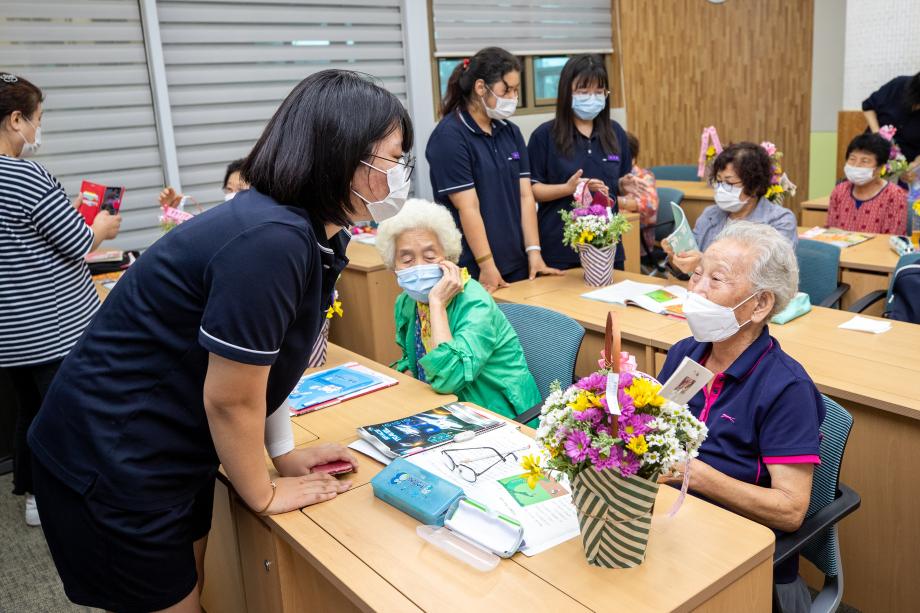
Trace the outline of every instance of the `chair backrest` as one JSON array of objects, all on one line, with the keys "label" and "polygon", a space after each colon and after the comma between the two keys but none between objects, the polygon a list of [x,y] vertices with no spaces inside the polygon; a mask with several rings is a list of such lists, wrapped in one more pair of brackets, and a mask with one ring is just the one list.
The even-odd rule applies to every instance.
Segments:
[{"label": "chair backrest", "polygon": [[812,304],[819,304],[826,298],[835,291],[838,286],[840,251],[839,247],[823,242],[805,239],[799,239],[796,249],[796,254],[799,267],[799,290],[809,295]]},{"label": "chair backrest", "polygon": [[[833,400],[822,395],[825,409],[825,418],[819,429],[822,435],[820,443],[820,464],[815,466],[810,504],[806,517],[810,517],[836,499],[837,495],[841,463],[849,434],[853,423],[853,418],[843,407]],[[827,576],[836,577],[840,572],[840,559],[837,529],[835,525],[827,530],[825,538],[816,538],[802,549],[802,554]]]},{"label": "chair backrest", "polygon": [[673,210],[669,203],[681,204],[684,196],[684,192],[675,188],[661,187],[656,188],[658,199],[658,211],[655,228],[655,240],[659,241],[675,231]]},{"label": "chair backrest", "polygon": [[565,389],[573,382],[576,358],[585,332],[584,328],[570,317],[545,308],[529,305],[503,303],[498,305],[518,335],[528,367],[535,380],[542,400],[549,395],[552,382],[558,380]]},{"label": "chair backrest", "polygon": [[890,310],[890,306],[892,302],[892,295],[894,291],[894,285],[898,275],[898,271],[907,266],[918,264],[920,264],[920,252],[913,253],[910,253],[900,256],[889,282],[889,286],[887,290],[886,303],[886,312]]},{"label": "chair backrest", "polygon": [[656,180],[693,181],[701,181],[697,175],[698,167],[693,165],[663,165],[661,166],[654,166],[649,169],[655,176]]}]

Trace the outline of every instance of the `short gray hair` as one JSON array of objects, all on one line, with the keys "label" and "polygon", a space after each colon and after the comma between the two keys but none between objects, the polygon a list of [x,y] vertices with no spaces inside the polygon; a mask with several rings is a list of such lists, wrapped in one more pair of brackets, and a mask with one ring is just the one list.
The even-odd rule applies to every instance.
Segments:
[{"label": "short gray hair", "polygon": [[746,221],[729,222],[716,238],[714,242],[725,240],[732,240],[744,245],[754,253],[750,274],[750,281],[754,290],[758,292],[767,291],[773,294],[775,302],[771,316],[783,310],[798,292],[799,268],[793,247],[789,240],[770,225]]},{"label": "short gray hair", "polygon": [[395,269],[395,247],[398,237],[407,230],[422,229],[431,231],[437,238],[444,252],[444,258],[457,264],[461,253],[461,235],[450,212],[444,206],[422,199],[408,199],[397,215],[382,222],[379,226],[375,244],[386,266],[391,270]]}]

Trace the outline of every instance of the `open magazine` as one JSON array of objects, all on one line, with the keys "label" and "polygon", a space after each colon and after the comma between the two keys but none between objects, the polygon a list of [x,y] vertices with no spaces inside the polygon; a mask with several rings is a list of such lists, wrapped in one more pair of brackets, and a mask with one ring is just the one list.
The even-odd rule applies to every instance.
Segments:
[{"label": "open magazine", "polygon": [[682,208],[674,202],[670,202],[673,213],[675,230],[666,239],[674,253],[681,253],[693,251],[699,251],[699,247],[687,220],[686,216]]},{"label": "open magazine", "polygon": [[687,289],[678,285],[664,286],[636,282],[631,280],[625,280],[609,286],[583,294],[580,297],[625,306],[632,304],[657,314],[668,314],[683,317],[682,306],[687,296]]}]

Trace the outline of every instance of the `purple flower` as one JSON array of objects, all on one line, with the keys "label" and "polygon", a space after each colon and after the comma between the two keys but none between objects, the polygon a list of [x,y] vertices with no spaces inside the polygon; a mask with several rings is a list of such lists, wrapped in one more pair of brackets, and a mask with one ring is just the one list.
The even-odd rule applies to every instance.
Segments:
[{"label": "purple flower", "polygon": [[628,416],[621,415],[619,422],[619,437],[626,441],[633,437],[639,436],[648,433],[650,429],[647,424],[655,418],[651,415],[645,414],[638,414],[634,413]]},{"label": "purple flower", "polygon": [[625,477],[633,476],[638,473],[640,466],[640,459],[628,450],[622,450],[622,456],[617,458],[618,468],[621,475]]},{"label": "purple flower", "polygon": [[633,375],[629,372],[620,372],[618,382],[618,388],[623,389],[631,386],[633,381]]},{"label": "purple flower", "polygon": [[582,462],[589,453],[590,445],[590,438],[585,432],[578,430],[574,430],[568,437],[564,445],[566,454],[572,461],[577,463]]},{"label": "purple flower", "polygon": [[605,391],[606,387],[606,375],[599,372],[595,372],[590,375],[579,380],[575,385],[580,389],[590,391],[596,393]]},{"label": "purple flower", "polygon": [[590,215],[601,216],[606,216],[606,208],[603,206],[598,204],[594,204],[589,207]]},{"label": "purple flower", "polygon": [[589,422],[593,425],[597,424],[601,421],[603,414],[601,410],[595,407],[591,407],[583,411],[575,411],[571,414],[576,421]]},{"label": "purple flower", "polygon": [[575,218],[586,216],[590,214],[588,208],[577,208],[572,211],[572,216]]},{"label": "purple flower", "polygon": [[[617,463],[617,459],[615,453],[611,455],[605,455],[598,449],[592,447],[587,452],[594,470],[599,472],[606,469],[616,467]],[[615,447],[610,450],[613,451]]]}]

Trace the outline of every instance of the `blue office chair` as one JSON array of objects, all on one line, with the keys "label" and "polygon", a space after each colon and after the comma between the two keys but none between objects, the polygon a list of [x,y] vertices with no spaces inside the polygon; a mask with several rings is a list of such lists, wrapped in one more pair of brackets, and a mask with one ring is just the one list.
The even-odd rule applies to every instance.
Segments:
[{"label": "blue office chair", "polygon": [[[821,428],[820,457],[821,463],[815,467],[810,505],[803,523],[797,532],[777,536],[774,558],[774,567],[801,553],[807,559],[813,563],[825,576],[824,586],[813,601],[810,609],[812,613],[829,613],[836,611],[842,599],[844,587],[843,572],[836,523],[859,508],[861,500],[858,494],[839,481],[840,468],[847,441],[853,422],[852,416],[838,403],[822,395],[826,413]],[[778,601],[774,593],[774,611],[781,611]]]},{"label": "blue office chair", "polygon": [[799,267],[799,290],[809,295],[812,304],[825,307],[833,307],[838,306],[842,296],[848,291],[850,286],[845,283],[838,283],[840,252],[840,248],[830,244],[806,239],[799,239],[796,249],[796,255]]},{"label": "blue office chair", "polygon": [[[669,235],[675,230],[675,222],[671,202],[681,205],[685,192],[674,188],[656,187],[659,202],[656,223],[652,226],[654,230],[654,238],[657,243]],[[644,248],[643,264],[655,267],[663,271],[666,255],[663,250],[657,248],[646,239],[645,233],[640,232],[640,240]]]},{"label": "blue office chair", "polygon": [[697,182],[701,180],[697,175],[698,167],[691,165],[663,165],[661,166],[654,166],[649,169],[655,176],[656,180],[692,181]]},{"label": "blue office chair", "polygon": [[[528,367],[535,380],[542,400],[549,396],[551,383],[558,380],[565,389],[574,381],[575,362],[585,333],[584,328],[571,318],[560,313],[545,308],[529,305],[505,303],[498,305],[515,330],[521,343]],[[536,427],[542,402],[514,418],[518,422]]]},{"label": "blue office chair", "polygon": [[859,313],[864,311],[870,306],[879,300],[885,297],[885,309],[882,317],[889,317],[894,283],[899,271],[908,266],[920,264],[920,253],[910,253],[900,256],[900,257],[891,276],[887,290],[876,290],[860,298],[849,307],[848,311]]}]

